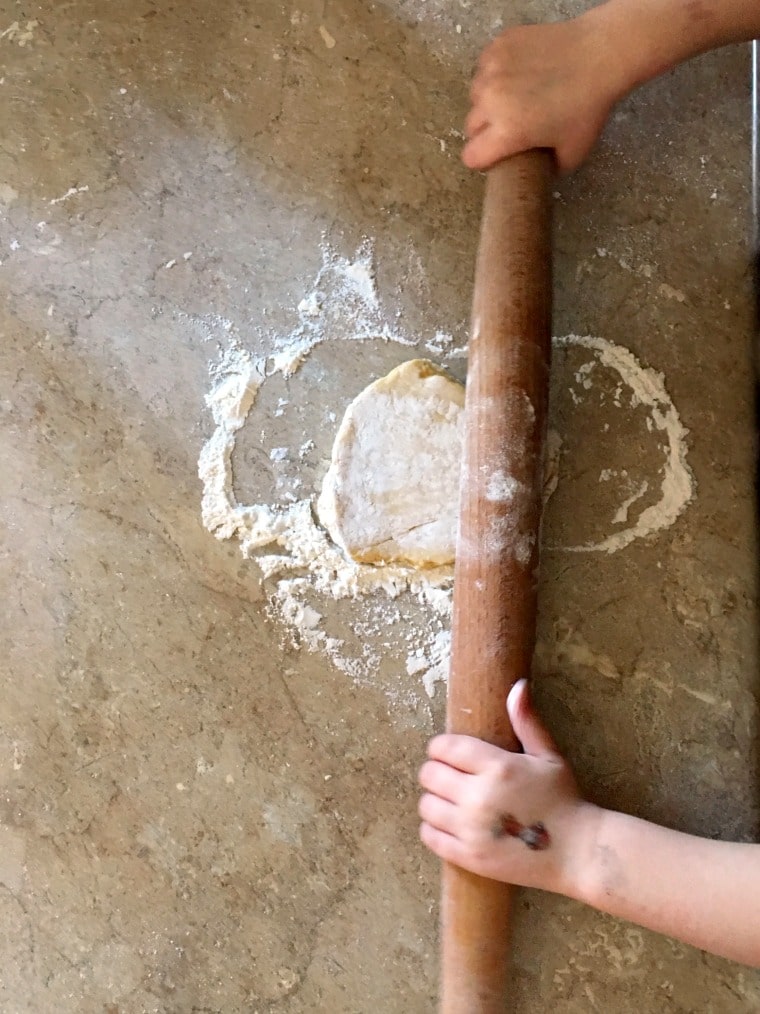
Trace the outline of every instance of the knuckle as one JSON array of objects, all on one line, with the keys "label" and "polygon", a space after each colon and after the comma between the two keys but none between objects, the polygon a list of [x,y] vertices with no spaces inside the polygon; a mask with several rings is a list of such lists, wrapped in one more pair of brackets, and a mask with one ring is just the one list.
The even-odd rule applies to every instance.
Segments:
[{"label": "knuckle", "polygon": [[493,822],[495,813],[498,809],[496,794],[491,786],[486,783],[473,792],[467,810],[467,815],[475,834],[481,834],[484,827],[489,827]]},{"label": "knuckle", "polygon": [[484,820],[487,814],[492,812],[495,801],[493,798],[493,793],[489,785],[485,784],[478,788],[478,790],[472,794],[472,798],[470,802],[470,809],[476,820],[480,823]]},{"label": "knuckle", "polygon": [[481,52],[478,62],[479,66],[499,64],[505,59],[505,53],[509,50],[511,43],[511,33],[508,29],[507,32],[501,34],[486,45]]},{"label": "knuckle", "polygon": [[501,111],[499,120],[497,124],[495,133],[497,142],[500,146],[508,148],[519,148],[525,143],[524,130],[521,124],[520,114],[514,115],[508,107]]},{"label": "knuckle", "polygon": [[508,753],[503,756],[493,761],[488,773],[490,777],[489,781],[498,785],[511,780],[514,772],[514,763],[513,759]]},{"label": "knuckle", "polygon": [[469,866],[475,870],[483,869],[490,859],[490,855],[488,845],[481,840],[466,843],[466,854]]},{"label": "knuckle", "polygon": [[478,71],[483,71],[492,66],[495,60],[494,47],[494,43],[491,43],[482,50],[477,62],[477,67]]}]

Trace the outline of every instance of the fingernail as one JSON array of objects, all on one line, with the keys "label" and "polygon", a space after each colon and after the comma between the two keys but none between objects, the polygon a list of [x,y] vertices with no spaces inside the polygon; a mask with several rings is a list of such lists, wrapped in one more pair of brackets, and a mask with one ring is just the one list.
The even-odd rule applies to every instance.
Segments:
[{"label": "fingernail", "polygon": [[523,678],[515,683],[508,694],[507,703],[508,708],[512,707],[513,702],[516,696],[520,693],[523,686],[527,686],[527,679]]}]

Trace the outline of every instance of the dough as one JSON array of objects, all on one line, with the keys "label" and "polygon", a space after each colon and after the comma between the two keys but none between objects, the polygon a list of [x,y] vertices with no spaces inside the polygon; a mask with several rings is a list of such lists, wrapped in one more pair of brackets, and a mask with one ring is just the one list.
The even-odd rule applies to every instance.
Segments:
[{"label": "dough", "polygon": [[317,505],[318,517],[336,544],[358,563],[398,563],[425,569],[454,562],[464,415],[464,387],[428,360],[417,359],[403,364],[369,386],[349,405],[334,443],[331,462]]}]

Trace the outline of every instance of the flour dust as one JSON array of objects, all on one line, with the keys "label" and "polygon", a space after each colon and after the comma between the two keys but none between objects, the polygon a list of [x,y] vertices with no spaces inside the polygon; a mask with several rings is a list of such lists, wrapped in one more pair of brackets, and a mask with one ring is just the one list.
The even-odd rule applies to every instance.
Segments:
[{"label": "flour dust", "polygon": [[[281,463],[291,453],[274,440],[266,447],[269,417],[256,417],[256,400],[262,386],[278,375],[298,384],[298,371],[316,347],[329,342],[390,342],[409,347],[411,358],[430,352],[444,365],[465,355],[467,350],[442,331],[409,337],[390,324],[376,289],[372,244],[367,240],[351,259],[342,257],[327,246],[322,247],[322,266],[294,312],[294,328],[287,334],[267,335],[267,355],[257,358],[232,341],[211,369],[212,386],[205,398],[216,428],[199,455],[199,473],[203,486],[201,510],[204,527],[219,539],[237,539],[244,557],[254,559],[269,587],[269,614],[282,628],[286,643],[320,653],[357,684],[380,686],[391,700],[418,710],[448,676],[453,575],[451,566],[420,572],[400,566],[361,565],[347,558],[316,521],[314,507],[321,483],[280,503],[240,503],[236,496],[232,462],[236,442],[244,426],[258,426],[268,460]],[[611,523],[627,526],[596,542],[563,548],[573,552],[615,552],[674,523],[694,495],[694,483],[686,461],[686,434],[660,375],[642,366],[628,350],[600,338],[569,336],[555,340],[561,346],[572,345],[590,354],[576,379],[582,392],[592,386],[596,364],[617,372],[616,406],[644,405],[650,415],[649,430],[665,438],[660,500],[635,515],[636,501],[655,481],[650,475],[621,503]],[[547,488],[550,493],[561,479],[562,438],[552,430],[547,451]],[[302,401],[301,411],[313,414],[314,435],[325,420],[325,405]],[[280,399],[272,416],[287,416],[298,396],[295,389],[290,397]],[[337,432],[340,419],[329,411],[327,416]],[[301,449],[301,460],[312,442],[308,440]]]}]

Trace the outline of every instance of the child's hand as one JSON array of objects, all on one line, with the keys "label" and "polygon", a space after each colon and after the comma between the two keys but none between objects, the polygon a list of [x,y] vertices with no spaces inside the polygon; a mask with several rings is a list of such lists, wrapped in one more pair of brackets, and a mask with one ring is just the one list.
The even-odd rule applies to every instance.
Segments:
[{"label": "child's hand", "polygon": [[465,125],[468,141],[462,153],[463,162],[472,169],[486,169],[508,156],[533,148],[553,148],[560,170],[574,170],[585,160],[598,137],[613,106],[634,84],[625,79],[620,51],[626,40],[618,40],[613,47],[607,36],[604,20],[596,10],[571,21],[513,28],[502,33],[483,51],[471,90],[472,107]]},{"label": "child's hand", "polygon": [[[428,751],[429,759],[420,770],[419,782],[426,791],[419,804],[421,840],[441,858],[487,878],[578,896],[581,875],[593,844],[597,809],[581,799],[572,773],[531,707],[526,680],[514,686],[507,703],[511,722],[525,752],[513,754],[474,738],[447,734],[432,739]],[[517,826],[543,825],[548,836],[548,846],[533,851],[522,839],[504,833],[504,818],[512,818]]]}]

